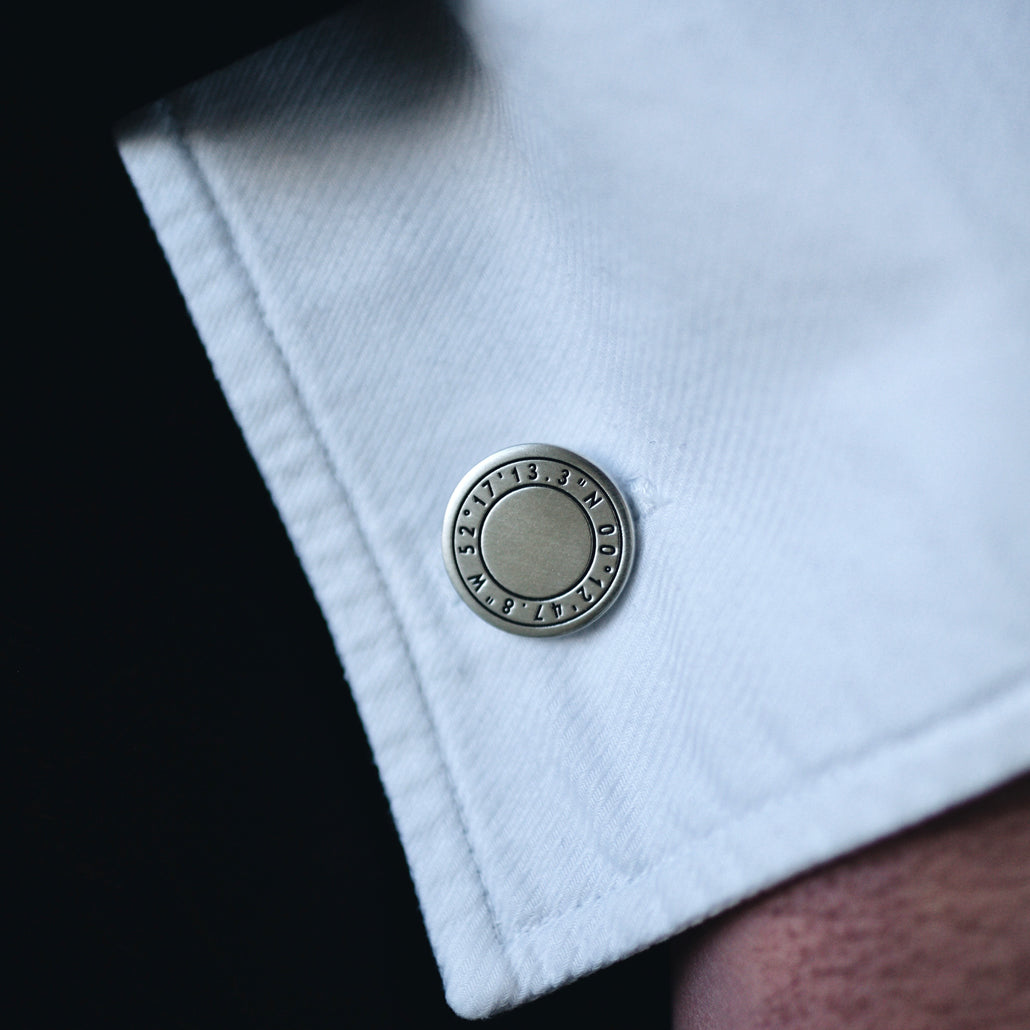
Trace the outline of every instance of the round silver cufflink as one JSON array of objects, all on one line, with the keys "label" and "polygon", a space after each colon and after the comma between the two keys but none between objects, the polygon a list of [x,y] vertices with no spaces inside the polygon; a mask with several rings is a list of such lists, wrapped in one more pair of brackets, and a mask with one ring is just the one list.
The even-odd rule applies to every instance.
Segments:
[{"label": "round silver cufflink", "polygon": [[578,630],[605,612],[620,594],[630,574],[634,556],[634,527],[627,502],[615,484],[595,465],[575,453],[553,445],[527,444],[502,450],[479,463],[459,482],[447,506],[443,529],[443,551],[446,568],[458,594],[478,616],[503,630],[529,636],[553,636]]}]

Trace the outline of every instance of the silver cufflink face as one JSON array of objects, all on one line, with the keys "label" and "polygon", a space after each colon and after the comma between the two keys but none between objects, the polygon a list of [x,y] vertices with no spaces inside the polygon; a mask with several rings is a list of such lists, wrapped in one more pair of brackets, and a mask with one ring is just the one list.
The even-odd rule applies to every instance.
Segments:
[{"label": "silver cufflink face", "polygon": [[447,507],[443,529],[443,558],[455,590],[476,614],[498,628],[526,636],[554,636],[578,630],[607,611],[624,587],[633,567],[635,535],[629,507],[616,485],[590,461],[564,448],[543,444],[526,444],[502,450],[478,463],[458,484]]}]

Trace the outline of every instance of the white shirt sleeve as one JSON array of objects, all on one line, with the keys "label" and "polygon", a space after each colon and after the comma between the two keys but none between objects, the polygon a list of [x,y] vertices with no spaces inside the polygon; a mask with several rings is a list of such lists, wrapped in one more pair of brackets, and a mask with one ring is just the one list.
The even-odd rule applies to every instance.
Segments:
[{"label": "white shirt sleeve", "polygon": [[[414,21],[360,5],[161,101],[121,128],[119,145],[227,395],[323,609],[375,751],[452,1006],[467,1017],[511,1006],[668,936],[790,876],[969,797],[1030,767],[1030,95],[1030,7],[1000,3],[612,3],[473,0],[456,13],[429,3]],[[605,618],[574,636],[537,639],[508,635],[477,619],[454,593],[440,557],[440,530],[449,493],[468,469],[491,452],[530,440],[558,444],[597,462],[627,492],[637,520],[638,557],[630,586]]]}]

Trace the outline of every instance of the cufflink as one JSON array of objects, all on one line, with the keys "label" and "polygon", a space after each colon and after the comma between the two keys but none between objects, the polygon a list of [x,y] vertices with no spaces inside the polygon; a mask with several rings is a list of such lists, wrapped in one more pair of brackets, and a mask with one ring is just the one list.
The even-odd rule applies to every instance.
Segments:
[{"label": "cufflink", "polygon": [[475,613],[494,626],[524,636],[551,636],[573,632],[595,620],[615,602],[631,573],[634,555],[634,529],[629,507],[616,485],[595,465],[573,452],[549,444],[526,444],[502,450],[478,463],[458,484],[447,507],[443,527],[443,559],[456,592]]}]

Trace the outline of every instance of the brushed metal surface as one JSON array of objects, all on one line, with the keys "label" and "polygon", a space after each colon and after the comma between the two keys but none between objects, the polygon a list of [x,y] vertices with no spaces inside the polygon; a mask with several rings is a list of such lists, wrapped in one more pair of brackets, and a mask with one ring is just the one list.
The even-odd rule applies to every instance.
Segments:
[{"label": "brushed metal surface", "polygon": [[493,625],[514,633],[533,636],[553,636],[578,630],[609,609],[625,585],[632,569],[635,539],[630,509],[618,488],[596,465],[579,455],[554,445],[528,444],[502,450],[476,465],[459,483],[448,504],[443,526],[443,550],[446,569],[459,595],[477,615]]}]

